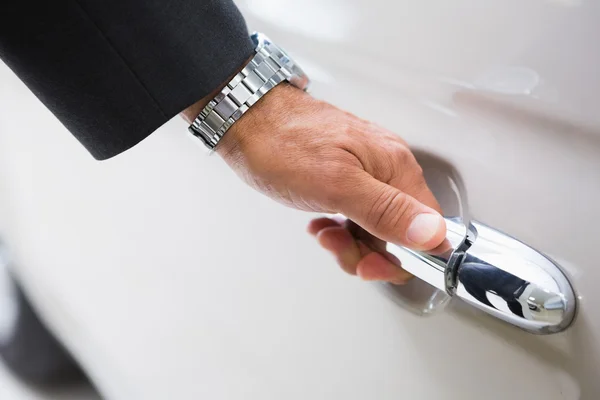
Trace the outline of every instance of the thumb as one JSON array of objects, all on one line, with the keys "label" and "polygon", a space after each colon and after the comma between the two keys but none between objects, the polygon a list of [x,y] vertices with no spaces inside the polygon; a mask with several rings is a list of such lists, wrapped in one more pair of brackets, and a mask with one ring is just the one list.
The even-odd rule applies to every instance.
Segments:
[{"label": "thumb", "polygon": [[340,205],[340,211],[372,234],[386,241],[401,245],[417,250],[431,250],[443,242],[446,234],[446,226],[443,217],[435,210],[421,203],[411,196],[394,187],[377,180],[370,175],[366,173],[360,176],[353,186],[353,194],[346,196]]}]

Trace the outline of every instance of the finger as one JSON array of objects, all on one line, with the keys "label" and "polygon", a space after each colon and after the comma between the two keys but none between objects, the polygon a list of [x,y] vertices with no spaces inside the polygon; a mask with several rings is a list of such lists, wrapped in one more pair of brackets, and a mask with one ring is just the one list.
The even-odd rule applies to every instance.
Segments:
[{"label": "finger", "polygon": [[[387,243],[371,234],[352,221],[348,219],[345,224],[349,230],[357,240],[363,256],[362,261],[357,268],[357,275],[367,280],[378,279],[382,278],[387,281],[398,284],[402,284],[413,278],[414,276],[402,268],[401,261],[395,256],[386,250]],[[389,267],[382,272],[381,263],[378,258],[369,258],[365,260],[365,256],[375,250],[397,268],[393,269]]]},{"label": "finger", "polygon": [[[361,227],[353,221],[349,219],[347,219],[342,226],[349,230],[353,237],[361,244],[368,246],[371,251],[377,251],[382,253],[386,252],[386,242],[376,237]],[[368,253],[364,253],[364,255]]]},{"label": "finger", "polygon": [[320,230],[317,236],[320,245],[327,250],[334,254],[340,267],[346,272],[352,275],[356,275],[356,268],[362,257],[361,251],[356,241],[346,229],[339,227],[328,227]]},{"label": "finger", "polygon": [[387,259],[381,254],[376,252],[372,252],[361,259],[356,269],[357,275],[364,280],[371,281],[387,281],[396,284],[403,284],[412,278],[412,275],[399,267]]},{"label": "finger", "polygon": [[[398,258],[386,250],[386,242],[382,241],[361,228],[356,224],[349,220],[352,223],[354,231],[358,233],[363,239],[356,239],[363,257],[357,267],[357,275],[364,280],[382,280],[397,284],[403,284],[414,277],[413,275],[403,269],[401,262]],[[379,257],[372,256],[366,257],[375,251],[384,257],[389,263],[383,263]],[[358,236],[352,235],[356,238]]]},{"label": "finger", "polygon": [[371,233],[381,239],[418,250],[429,250],[438,246],[445,237],[446,231],[445,222],[438,212],[392,186],[381,182],[365,173],[357,176],[356,181],[352,187],[356,188],[353,193],[345,195],[339,204],[342,212]]},{"label": "finger", "polygon": [[401,268],[399,260],[391,254],[385,252],[384,254],[375,252],[360,240],[358,241],[345,229],[337,227],[330,227],[324,229],[319,232],[318,237],[319,241],[323,247],[333,253],[342,269],[346,272],[354,275],[358,274],[362,279],[370,281],[374,280],[387,281],[396,284],[403,284],[413,276]]},{"label": "finger", "polygon": [[[325,229],[340,226],[339,222],[330,218],[323,217],[312,220],[309,226],[309,232],[319,235],[319,240],[323,247],[333,253],[339,263],[345,271],[351,274],[356,274],[359,265],[362,271],[359,275],[366,280],[381,280],[399,284],[404,283],[413,276],[401,269],[401,262],[393,255],[385,251],[385,243],[372,235],[350,220],[346,220],[343,225],[351,236],[350,237],[337,229]],[[350,239],[353,239],[359,250],[360,256],[353,254],[354,246]],[[380,252],[381,258],[370,255],[375,251]],[[358,264],[354,265],[357,260]]]},{"label": "finger", "polygon": [[322,230],[329,227],[339,227],[340,223],[330,218],[325,217],[322,217],[311,220],[307,228],[308,233],[315,236]]},{"label": "finger", "polygon": [[335,217],[322,217],[316,218],[310,221],[307,228],[308,233],[315,236],[323,229],[331,227],[342,227],[349,231],[352,236],[358,243],[360,248],[365,245],[369,247],[369,252],[360,252],[365,255],[373,251],[385,252],[386,248],[386,243],[382,240],[374,236],[362,228],[352,220],[343,218],[343,216],[337,216]]}]

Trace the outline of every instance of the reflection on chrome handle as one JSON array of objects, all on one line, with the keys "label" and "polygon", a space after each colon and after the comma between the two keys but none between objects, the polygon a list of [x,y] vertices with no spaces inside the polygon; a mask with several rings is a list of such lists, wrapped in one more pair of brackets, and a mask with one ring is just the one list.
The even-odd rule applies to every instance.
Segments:
[{"label": "reflection on chrome handle", "polygon": [[458,219],[447,218],[448,233],[446,243],[429,253],[417,252],[388,243],[387,249],[402,260],[403,267],[411,273],[439,289],[443,290],[496,317],[530,332],[540,334],[548,334],[562,331],[570,326],[575,316],[576,304],[574,291],[566,276],[552,260],[518,240],[480,223],[474,221],[466,226]]}]

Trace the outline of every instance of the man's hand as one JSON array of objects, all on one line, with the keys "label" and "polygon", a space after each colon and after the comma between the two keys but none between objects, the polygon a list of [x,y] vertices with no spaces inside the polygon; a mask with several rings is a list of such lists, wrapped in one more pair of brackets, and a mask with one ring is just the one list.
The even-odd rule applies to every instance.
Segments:
[{"label": "man's hand", "polygon": [[400,284],[410,278],[409,274],[400,268],[400,262],[385,251],[383,240],[421,250],[433,249],[443,241],[446,232],[444,220],[439,214],[440,208],[423,177],[421,169],[405,142],[393,133],[324,102],[314,99],[305,93],[286,84],[281,84],[275,88],[246,113],[228,132],[217,147],[217,151],[248,185],[277,201],[301,210],[343,214],[374,236],[369,235],[351,222],[341,222],[322,217],[311,222],[309,232],[315,235],[322,246],[333,253],[344,270],[368,280],[385,280]]}]

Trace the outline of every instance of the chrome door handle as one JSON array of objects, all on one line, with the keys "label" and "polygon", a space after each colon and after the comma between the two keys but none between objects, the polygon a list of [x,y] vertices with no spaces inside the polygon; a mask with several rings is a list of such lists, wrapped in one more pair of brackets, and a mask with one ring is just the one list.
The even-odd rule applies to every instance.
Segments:
[{"label": "chrome door handle", "polygon": [[495,317],[499,318],[531,333],[542,334],[556,333],[564,330],[572,324],[576,310],[576,298],[570,282],[557,264],[544,255],[516,239],[478,222],[474,221],[466,225],[456,218],[446,218],[447,228],[447,236],[444,244],[431,253],[419,252],[388,243],[387,250],[401,260],[404,269],[439,289],[446,291],[450,296],[457,297]]}]

